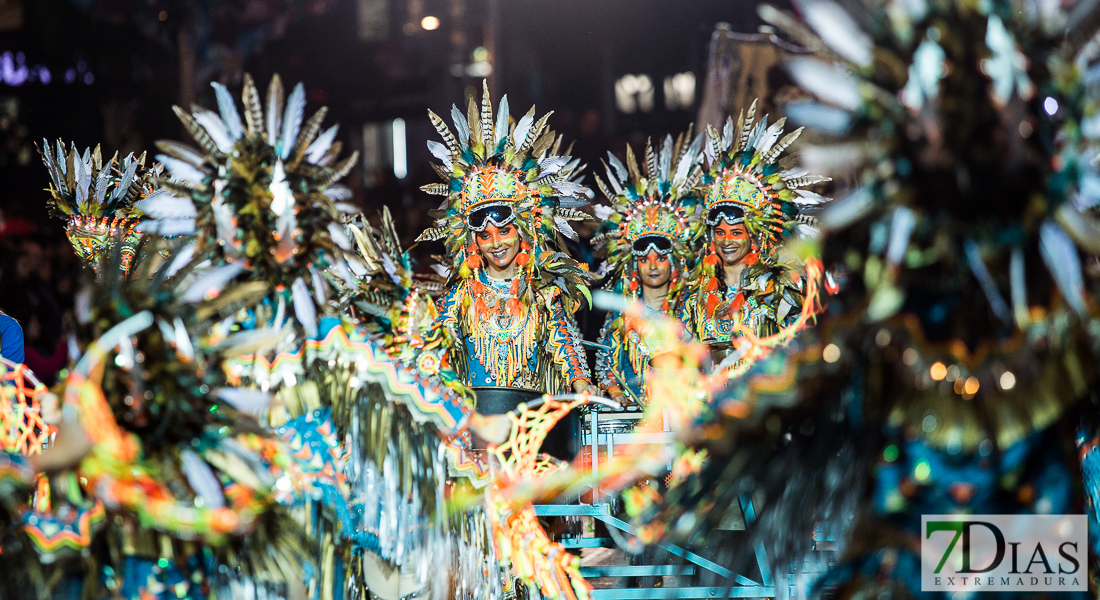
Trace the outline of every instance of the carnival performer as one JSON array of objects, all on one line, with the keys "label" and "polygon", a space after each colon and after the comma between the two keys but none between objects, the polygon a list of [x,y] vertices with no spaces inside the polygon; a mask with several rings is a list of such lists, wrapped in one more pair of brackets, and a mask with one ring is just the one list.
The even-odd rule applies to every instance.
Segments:
[{"label": "carnival performer", "polygon": [[[210,273],[196,267],[167,286],[172,266],[153,254],[138,254],[137,224],[141,214],[134,201],[152,201],[160,168],[144,169],[144,158],[102,161],[99,151],[68,152],[59,144],[55,155],[47,144],[42,155],[51,176],[51,205],[70,217],[67,234],[81,259],[94,267],[97,277],[78,301],[76,338],[84,354],[63,384],[66,414],[71,413],[94,443],[91,453],[70,472],[40,482],[33,504],[25,512],[23,529],[46,574],[41,589],[57,598],[206,598],[208,594],[240,596],[244,590],[302,597],[301,580],[289,577],[288,565],[310,560],[298,527],[279,504],[275,481],[282,476],[311,488],[286,447],[232,403],[255,404],[255,394],[226,385],[220,364],[228,355],[220,350],[204,352],[194,335],[208,330],[212,323],[194,315],[195,304],[215,299],[207,293]],[[132,268],[140,275],[126,277]]]},{"label": "carnival performer", "polygon": [[773,335],[798,317],[803,303],[802,278],[797,269],[781,260],[778,252],[780,244],[800,227],[813,225],[812,218],[799,215],[801,207],[821,203],[826,199],[800,187],[828,180],[821,177],[808,177],[801,171],[782,171],[777,163],[783,152],[800,136],[801,128],[782,137],[785,118],[768,127],[766,119],[754,125],[756,101],[746,114],[740,116],[736,128],[732,119],[728,119],[722,132],[708,127],[708,143],[704,151],[710,166],[704,178],[705,210],[703,218],[694,225],[693,240],[703,257],[697,265],[691,292],[677,310],[678,315],[693,336],[704,343],[721,344],[749,332],[758,337]]},{"label": "carnival performer", "polygon": [[657,334],[648,322],[657,315],[671,315],[676,308],[693,265],[688,246],[689,221],[699,208],[696,186],[701,173],[698,164],[702,142],[701,136],[692,141],[690,129],[674,142],[669,135],[656,150],[651,142],[647,143],[644,175],[631,148],[627,145],[625,165],[610,153],[607,174],[609,187],[597,176],[597,185],[611,203],[610,207],[597,207],[598,214],[607,216],[593,241],[598,251],[605,256],[606,288],[631,300],[642,302],[646,317],[640,319],[612,311],[608,313],[601,331],[596,361],[598,385],[616,402],[646,404],[645,379],[651,356],[671,341],[653,338]]},{"label": "carnival performer", "polygon": [[[263,413],[264,421],[322,474],[335,474],[338,485],[293,507],[324,559],[303,580],[323,597],[351,594],[389,599],[412,593],[447,593],[450,571],[432,568],[451,557],[452,535],[441,495],[454,454],[440,444],[475,424],[468,389],[447,382],[448,346],[433,318],[426,318],[431,328],[421,329],[431,301],[414,284],[407,256],[400,249],[386,215],[380,234],[347,226],[359,211],[345,202],[351,191],[337,182],[354,166],[356,155],[341,159],[336,125],[322,131],[325,108],[305,119],[305,88],[300,84],[286,97],[279,77],[273,78],[264,103],[250,76],[245,77],[241,111],[225,87],[214,83],[219,111],[176,112],[201,149],[174,142],[159,142],[160,159],[177,181],[162,184],[173,196],[144,200],[138,208],[154,219],[141,224],[150,233],[189,219],[198,235],[179,254],[180,277],[209,260],[214,266],[201,292],[217,298],[209,307],[213,327],[202,336],[204,348],[249,347],[252,353],[224,365],[235,386],[274,393],[275,399]],[[463,566],[471,587],[490,575],[485,551],[476,565]]]},{"label": "carnival performer", "polygon": [[121,257],[121,268],[124,275],[130,270],[140,241],[140,233],[136,230],[141,214],[133,205],[155,191],[154,178],[160,175],[161,165],[146,169],[144,153],[136,158],[131,154],[121,159],[116,155],[104,162],[99,145],[80,154],[74,144],[67,152],[61,141],[57,141],[55,150],[51,150],[50,143],[44,140],[39,152],[50,174],[49,203],[52,214],[67,220],[66,233],[78,256],[83,262],[98,270],[100,263],[117,251]]},{"label": "carnival performer", "polygon": [[452,112],[457,138],[435,113],[428,114],[445,143],[427,142],[431,151],[442,163],[435,168],[449,182],[422,187],[428,193],[447,196],[434,227],[424,232],[417,240],[444,240],[453,264],[448,289],[439,302],[440,320],[465,342],[455,356],[456,371],[468,385],[526,388],[551,393],[570,391],[595,393],[572,313],[589,294],[587,286],[592,279],[586,268],[562,251],[557,234],[577,238],[567,221],[585,219],[588,215],[576,209],[586,205],[586,188],[574,181],[580,162],[558,153],[561,140],[545,128],[549,113],[536,121],[533,108],[511,128],[506,96],[495,116],[486,86],[479,111],[472,98],[466,117],[455,107]]}]

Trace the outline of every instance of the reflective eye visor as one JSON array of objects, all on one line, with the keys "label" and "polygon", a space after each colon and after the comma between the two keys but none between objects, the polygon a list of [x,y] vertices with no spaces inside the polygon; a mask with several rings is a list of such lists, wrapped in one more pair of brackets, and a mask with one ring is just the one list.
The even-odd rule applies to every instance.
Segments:
[{"label": "reflective eye visor", "polygon": [[502,227],[511,223],[515,220],[515,214],[510,206],[498,204],[483,207],[471,212],[467,218],[468,225],[471,230],[477,232],[481,232],[490,224],[498,227]]},{"label": "reflective eye visor", "polygon": [[648,235],[639,238],[634,241],[632,245],[632,254],[635,256],[644,256],[651,252],[655,252],[659,255],[667,255],[672,253],[673,249],[673,241],[664,236],[654,235]]},{"label": "reflective eye visor", "polygon": [[723,204],[714,207],[708,212],[705,223],[710,226],[715,226],[724,221],[731,225],[744,222],[745,213],[742,207],[731,204]]}]

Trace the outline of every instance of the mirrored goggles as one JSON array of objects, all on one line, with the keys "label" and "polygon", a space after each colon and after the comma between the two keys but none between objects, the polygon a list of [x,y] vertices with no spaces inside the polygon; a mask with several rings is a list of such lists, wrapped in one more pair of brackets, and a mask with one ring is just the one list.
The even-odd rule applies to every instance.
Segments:
[{"label": "mirrored goggles", "polygon": [[639,238],[634,241],[632,245],[632,254],[635,256],[645,256],[651,252],[655,252],[659,255],[669,255],[673,250],[673,244],[672,240],[664,236],[654,235],[648,235]]},{"label": "mirrored goggles", "polygon": [[474,210],[467,218],[468,225],[471,230],[477,232],[482,232],[490,223],[498,228],[512,223],[515,219],[515,214],[511,207],[500,204],[487,206]]},{"label": "mirrored goggles", "polygon": [[709,226],[715,226],[724,221],[728,224],[733,225],[744,221],[745,214],[744,210],[740,206],[729,204],[723,204],[713,208],[708,212],[705,223]]}]

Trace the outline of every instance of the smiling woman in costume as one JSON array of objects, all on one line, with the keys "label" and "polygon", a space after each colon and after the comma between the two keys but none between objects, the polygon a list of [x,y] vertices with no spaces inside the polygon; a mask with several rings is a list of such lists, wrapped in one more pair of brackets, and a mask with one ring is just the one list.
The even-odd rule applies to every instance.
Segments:
[{"label": "smiling woman in costume", "polygon": [[597,251],[606,255],[607,282],[604,287],[634,301],[642,301],[644,318],[613,312],[608,313],[600,337],[596,368],[599,385],[616,401],[646,404],[645,378],[649,359],[664,345],[648,322],[654,317],[671,314],[677,305],[686,277],[691,267],[687,239],[689,216],[699,207],[694,187],[701,173],[696,165],[700,156],[701,136],[692,143],[690,130],[674,142],[669,135],[656,151],[651,143],[647,145],[644,175],[631,148],[627,147],[626,166],[609,153],[610,164],[607,168],[609,188],[597,177],[598,185],[612,206],[596,208],[609,213],[594,241]]},{"label": "smiling woman in costume", "polygon": [[580,161],[556,154],[561,140],[546,128],[547,115],[535,121],[533,108],[511,128],[506,96],[501,102],[495,118],[487,89],[480,108],[471,100],[467,117],[452,108],[457,138],[436,114],[429,114],[445,143],[427,142],[431,151],[442,163],[435,168],[449,183],[424,186],[425,192],[447,196],[434,227],[420,236],[419,240],[443,240],[454,263],[448,290],[439,302],[440,321],[465,342],[455,354],[456,371],[469,385],[526,388],[550,393],[594,391],[572,313],[589,294],[587,286],[592,279],[586,268],[560,250],[557,235],[577,237],[567,221],[588,218],[576,208],[586,205],[586,188],[572,181]]},{"label": "smiling woman in costume", "polygon": [[[799,170],[784,170],[779,163],[782,152],[798,138],[801,128],[782,137],[785,119],[780,119],[769,127],[765,119],[752,128],[756,102],[735,126],[730,118],[721,134],[713,128],[708,129],[709,144],[705,150],[710,166],[704,178],[705,207],[704,218],[695,224],[694,237],[704,256],[697,267],[692,291],[677,310],[677,314],[694,337],[706,343],[725,343],[748,332],[759,337],[774,335],[797,319],[803,303],[802,278],[795,268],[780,261],[778,251],[780,244],[800,229],[813,230],[813,218],[799,213],[802,207],[822,203],[827,199],[800,187],[829,180],[824,177],[812,177]],[[733,131],[744,132],[734,139]]]}]

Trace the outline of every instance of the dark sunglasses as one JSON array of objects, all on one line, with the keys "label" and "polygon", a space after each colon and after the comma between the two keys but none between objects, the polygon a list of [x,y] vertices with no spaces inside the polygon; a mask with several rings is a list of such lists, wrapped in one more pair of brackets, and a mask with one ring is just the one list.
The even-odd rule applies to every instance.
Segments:
[{"label": "dark sunglasses", "polygon": [[515,214],[511,207],[504,205],[491,205],[473,211],[467,218],[467,222],[471,230],[477,232],[481,232],[490,224],[498,227],[502,227],[509,224],[515,220]]},{"label": "dark sunglasses", "polygon": [[632,254],[636,256],[643,256],[654,250],[658,255],[666,255],[671,253],[673,249],[673,245],[672,240],[664,236],[652,235],[648,235],[639,238],[632,243]]},{"label": "dark sunglasses", "polygon": [[745,212],[741,207],[730,204],[724,204],[712,208],[708,213],[706,219],[706,224],[710,226],[715,226],[723,221],[731,225],[744,222]]}]

